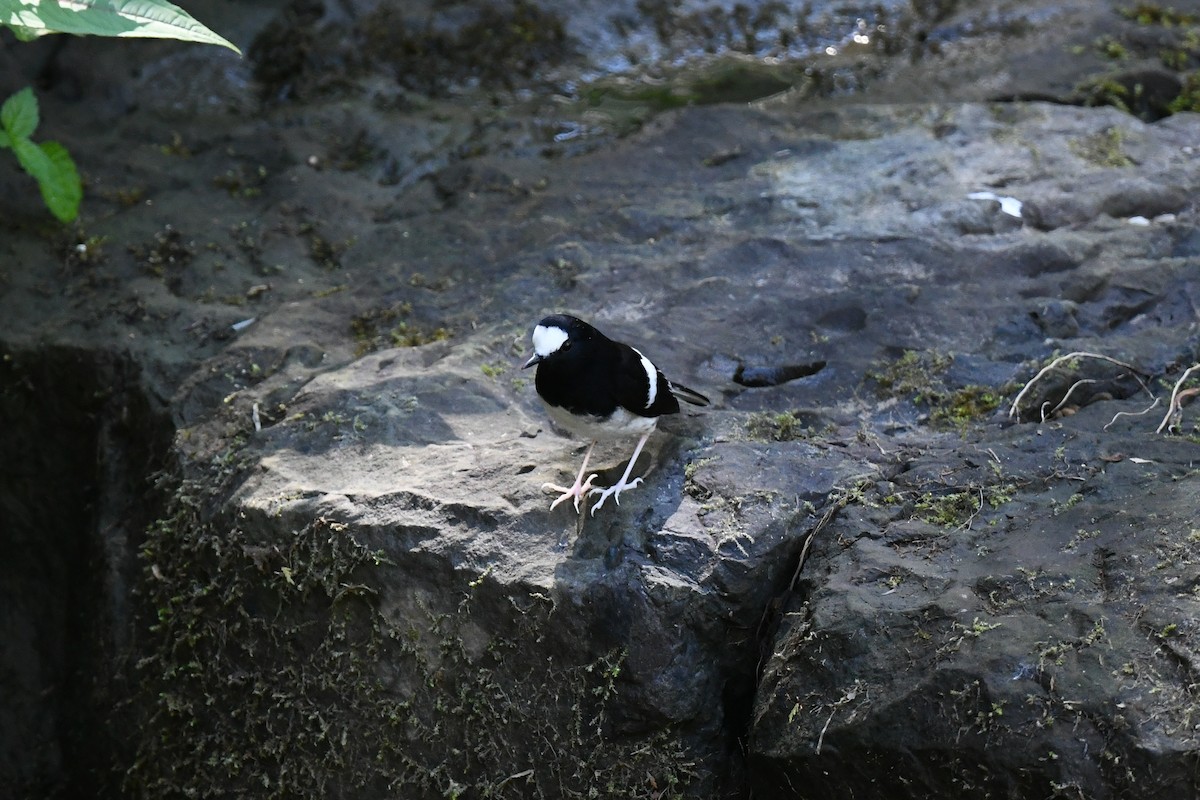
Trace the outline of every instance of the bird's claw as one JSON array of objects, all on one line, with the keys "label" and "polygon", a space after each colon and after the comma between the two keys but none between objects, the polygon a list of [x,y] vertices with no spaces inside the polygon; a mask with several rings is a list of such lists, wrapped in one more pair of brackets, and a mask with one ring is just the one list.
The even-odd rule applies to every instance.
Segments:
[{"label": "bird's claw", "polygon": [[569,498],[573,498],[573,504],[577,513],[580,513],[580,502],[594,489],[600,488],[592,485],[592,481],[597,478],[599,474],[591,474],[586,480],[581,482],[577,480],[573,486],[569,488],[550,483],[544,483],[541,487],[543,491],[551,490],[562,494],[550,504],[550,510],[553,511],[560,503]]},{"label": "bird's claw", "polygon": [[627,483],[622,481],[617,484],[602,491],[600,498],[591,510],[592,517],[600,507],[605,503],[609,496],[613,496],[615,501],[618,506],[620,505],[619,498],[620,492],[637,486],[643,482],[643,478],[639,477]]}]

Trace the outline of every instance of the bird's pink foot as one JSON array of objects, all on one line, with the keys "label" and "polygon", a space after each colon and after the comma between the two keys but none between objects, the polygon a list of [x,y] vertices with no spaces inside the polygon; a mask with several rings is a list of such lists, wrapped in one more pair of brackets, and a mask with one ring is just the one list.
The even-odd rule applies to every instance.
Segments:
[{"label": "bird's pink foot", "polygon": [[643,447],[651,432],[647,431],[639,440],[623,474],[620,480],[613,486],[603,490],[600,498],[591,510],[592,516],[605,503],[609,496],[613,496],[619,506],[619,492],[636,486],[644,480],[640,477],[630,481],[629,477]]},{"label": "bird's pink foot", "polygon": [[602,491],[600,498],[592,508],[591,513],[593,516],[599,508],[603,505],[611,495],[619,506],[619,495],[621,491],[632,488],[643,482],[643,478],[639,477],[627,483],[624,478],[615,485]]},{"label": "bird's pink foot", "polygon": [[593,487],[592,482],[598,475],[592,474],[583,482],[581,473],[572,487],[568,488],[546,482],[541,488],[544,492],[548,490],[562,493],[559,497],[551,503],[550,509],[551,511],[565,500],[573,498],[576,512],[580,514],[580,503],[592,490],[601,487]]}]

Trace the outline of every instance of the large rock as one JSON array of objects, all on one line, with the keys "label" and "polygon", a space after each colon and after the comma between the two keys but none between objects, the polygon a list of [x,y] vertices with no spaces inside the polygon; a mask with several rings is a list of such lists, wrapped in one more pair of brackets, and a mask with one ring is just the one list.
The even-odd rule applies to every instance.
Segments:
[{"label": "large rock", "polygon": [[[154,716],[156,728],[192,732],[152,746],[157,758],[140,763],[136,779],[149,790],[217,794],[232,786],[285,788],[300,775],[322,774],[335,794],[378,783],[411,796],[465,790],[527,796],[584,795],[599,783],[630,791],[639,786],[707,794],[733,778],[730,730],[746,726],[762,610],[794,564],[802,520],[838,483],[865,469],[853,456],[823,446],[780,447],[734,432],[732,441],[713,441],[700,420],[680,420],[677,435],[657,437],[650,481],[618,507],[578,519],[570,507],[551,512],[539,485],[574,471],[580,452],[530,410],[529,384],[485,375],[472,347],[434,345],[409,351],[384,351],[314,379],[288,404],[287,415],[249,438],[236,457],[247,469],[218,518],[201,522],[185,508],[147,542],[147,569],[168,578],[154,602],[166,606],[149,680],[163,689]],[[192,666],[182,681],[156,675],[185,656]],[[239,753],[237,774],[209,770],[233,749]],[[598,464],[616,463],[626,453],[603,451]],[[354,776],[336,774],[339,761],[357,765]],[[231,718],[211,715],[209,708],[239,709]],[[201,428],[185,449],[210,440]],[[193,589],[174,596],[180,580]]]}]

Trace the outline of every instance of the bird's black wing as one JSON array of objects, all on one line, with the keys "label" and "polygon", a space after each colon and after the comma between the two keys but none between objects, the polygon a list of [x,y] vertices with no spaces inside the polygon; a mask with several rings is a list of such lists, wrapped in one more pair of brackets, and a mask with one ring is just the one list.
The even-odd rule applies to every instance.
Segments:
[{"label": "bird's black wing", "polygon": [[[640,416],[653,417],[679,412],[679,404],[671,389],[671,384],[659,370],[635,349],[622,343],[613,342],[618,350],[618,357],[615,362],[613,381],[617,400],[622,407]],[[650,388],[651,372],[655,383],[655,391],[651,393]]]}]

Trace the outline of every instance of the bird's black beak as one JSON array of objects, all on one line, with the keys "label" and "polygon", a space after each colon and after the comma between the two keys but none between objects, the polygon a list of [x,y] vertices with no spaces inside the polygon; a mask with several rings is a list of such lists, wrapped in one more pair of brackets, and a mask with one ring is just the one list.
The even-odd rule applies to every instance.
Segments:
[{"label": "bird's black beak", "polygon": [[535,354],[523,365],[522,369],[526,369],[539,363],[543,360],[542,356]]}]

